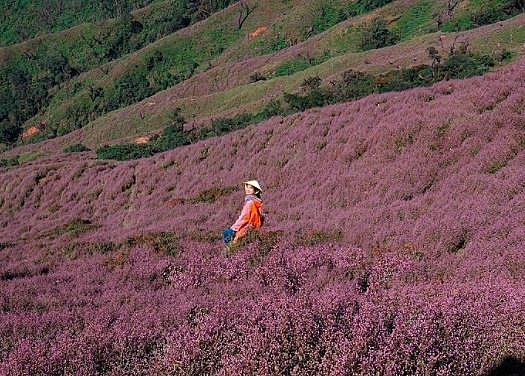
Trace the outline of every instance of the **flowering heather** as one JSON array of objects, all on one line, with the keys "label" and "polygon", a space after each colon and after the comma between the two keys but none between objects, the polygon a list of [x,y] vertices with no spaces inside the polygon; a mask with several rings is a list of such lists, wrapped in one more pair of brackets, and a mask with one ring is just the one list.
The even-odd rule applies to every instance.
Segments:
[{"label": "flowering heather", "polygon": [[[269,375],[487,375],[507,358],[524,363],[525,294],[525,170],[525,59],[503,70],[467,80],[442,82],[432,87],[371,96],[358,101],[309,110],[284,118],[277,117],[240,131],[139,160],[123,162],[99,161],[90,152],[51,156],[0,171],[0,375],[129,375],[246,374]],[[263,185],[267,222],[260,232],[251,235],[228,257],[222,253],[221,230],[233,222],[243,202],[241,181],[256,177]]]}]

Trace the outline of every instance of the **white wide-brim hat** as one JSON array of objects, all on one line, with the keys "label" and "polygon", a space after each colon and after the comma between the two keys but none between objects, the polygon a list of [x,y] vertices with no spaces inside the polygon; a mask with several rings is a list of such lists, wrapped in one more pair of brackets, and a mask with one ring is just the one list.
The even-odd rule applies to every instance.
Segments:
[{"label": "white wide-brim hat", "polygon": [[244,184],[247,184],[252,186],[259,191],[262,192],[262,187],[261,189],[260,185],[257,180],[251,180],[249,181],[245,181]]}]

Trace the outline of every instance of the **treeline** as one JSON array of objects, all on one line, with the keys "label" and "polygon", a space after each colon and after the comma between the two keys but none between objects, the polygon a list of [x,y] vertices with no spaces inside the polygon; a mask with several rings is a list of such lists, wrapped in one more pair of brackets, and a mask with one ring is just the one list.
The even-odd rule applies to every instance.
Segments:
[{"label": "treeline", "polygon": [[310,77],[304,80],[302,86],[304,93],[284,93],[284,100],[293,111],[303,111],[309,108],[358,99],[372,94],[406,90],[411,88],[427,86],[442,80],[453,79],[462,79],[485,73],[498,62],[509,59],[512,55],[506,51],[496,57],[466,52],[454,53],[442,63],[435,49],[431,48],[427,51],[433,58],[432,65],[421,65],[409,68],[403,68],[375,76],[367,73],[353,70],[344,71],[341,79],[322,86],[320,77]]},{"label": "treeline", "polygon": [[237,130],[277,115],[285,116],[295,112],[302,112],[309,108],[358,99],[376,93],[405,90],[410,88],[428,86],[441,80],[462,79],[485,73],[497,63],[511,58],[511,53],[504,52],[498,56],[476,54],[468,51],[464,45],[443,58],[434,47],[426,49],[432,61],[431,65],[422,65],[390,71],[376,76],[363,72],[352,70],[345,71],[339,79],[323,85],[320,77],[307,77],[302,84],[303,93],[284,93],[283,98],[270,101],[262,110],[256,113],[242,113],[230,118],[221,118],[213,119],[210,126],[188,130],[184,130],[185,119],[180,115],[180,108],[175,111],[172,124],[165,128],[161,135],[154,138],[146,144],[135,144],[131,143],[103,146],[96,151],[98,158],[103,159],[128,160],[152,156],[156,153],[164,151],[211,137],[218,136]]},{"label": "treeline", "polygon": [[[154,1],[122,0],[115,2],[121,6],[105,8],[105,2],[87,7],[85,14],[96,13],[106,17],[118,14],[117,18],[98,24],[86,24],[69,31],[67,37],[53,36],[41,39],[28,41],[24,48],[6,48],[0,59],[0,144],[12,144],[18,140],[25,122],[44,110],[61,88],[81,73],[137,50],[168,34],[181,29],[235,2],[235,0],[201,1],[182,0],[158,1],[151,5],[148,12],[140,16],[133,16],[130,11],[133,7],[144,5]],[[172,63],[159,51],[147,57],[146,61],[119,79],[104,93],[101,88],[91,87],[89,91],[90,105],[81,102],[69,108],[61,127],[51,127],[46,134],[41,134],[42,139],[66,133],[85,124],[94,117],[140,100],[185,78],[185,76],[170,75],[167,66]],[[145,86],[144,75],[146,70],[153,75],[154,87]],[[76,1],[66,3],[73,9],[78,5]],[[73,85],[69,93],[82,89]],[[192,68],[181,67],[182,72],[186,72]],[[16,12],[16,7],[10,12]],[[35,5],[34,9],[40,9]]]}]

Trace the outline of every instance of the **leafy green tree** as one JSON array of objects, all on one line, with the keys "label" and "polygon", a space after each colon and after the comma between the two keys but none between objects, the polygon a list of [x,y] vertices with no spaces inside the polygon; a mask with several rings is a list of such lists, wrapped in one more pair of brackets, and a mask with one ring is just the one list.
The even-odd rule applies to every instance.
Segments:
[{"label": "leafy green tree", "polygon": [[398,39],[391,31],[386,28],[386,22],[381,18],[375,18],[372,22],[370,26],[363,31],[361,38],[360,46],[362,50],[367,50],[380,48],[392,45],[396,43]]},{"label": "leafy green tree", "polygon": [[181,114],[181,108],[176,108],[173,112],[170,117],[170,124],[164,128],[162,133],[159,138],[155,142],[155,149],[158,151],[166,151],[180,146],[189,144],[190,140],[188,136],[184,131],[184,125],[186,122],[184,118]]},{"label": "leafy green tree", "polygon": [[135,103],[153,94],[153,90],[150,86],[147,76],[146,70],[141,66],[136,65],[134,69],[130,71],[119,79],[115,85],[116,91],[116,97],[114,103],[116,108]]},{"label": "leafy green tree", "polygon": [[373,93],[374,89],[374,79],[373,75],[349,69],[343,73],[341,80],[332,83],[334,96],[337,101],[344,101],[357,99]]},{"label": "leafy green tree", "polygon": [[2,120],[0,123],[0,143],[9,144],[16,142],[18,138],[22,131],[22,129],[19,125],[15,124],[11,124],[8,120]]}]

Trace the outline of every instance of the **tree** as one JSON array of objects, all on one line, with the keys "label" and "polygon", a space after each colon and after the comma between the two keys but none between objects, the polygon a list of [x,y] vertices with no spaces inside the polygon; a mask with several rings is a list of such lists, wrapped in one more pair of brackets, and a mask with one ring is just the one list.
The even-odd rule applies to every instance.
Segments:
[{"label": "tree", "polygon": [[363,31],[361,38],[361,44],[360,46],[362,50],[367,50],[380,48],[392,45],[396,43],[397,37],[390,31],[386,27],[386,23],[383,19],[379,18],[375,18],[372,22],[370,26]]},{"label": "tree", "polygon": [[240,3],[240,7],[238,23],[238,28],[240,31],[244,23],[251,13],[257,8],[257,4],[250,8],[250,7],[245,1],[241,1]]},{"label": "tree", "polygon": [[7,119],[0,122],[0,143],[11,144],[17,141],[18,138],[22,131],[21,127],[16,124],[11,124]]},{"label": "tree", "polygon": [[433,79],[435,82],[439,77],[439,69],[441,62],[441,57],[438,52],[437,49],[431,46],[432,47],[427,48],[427,53],[428,51],[429,56],[432,60],[432,66],[431,64],[432,69],[432,73]]}]

